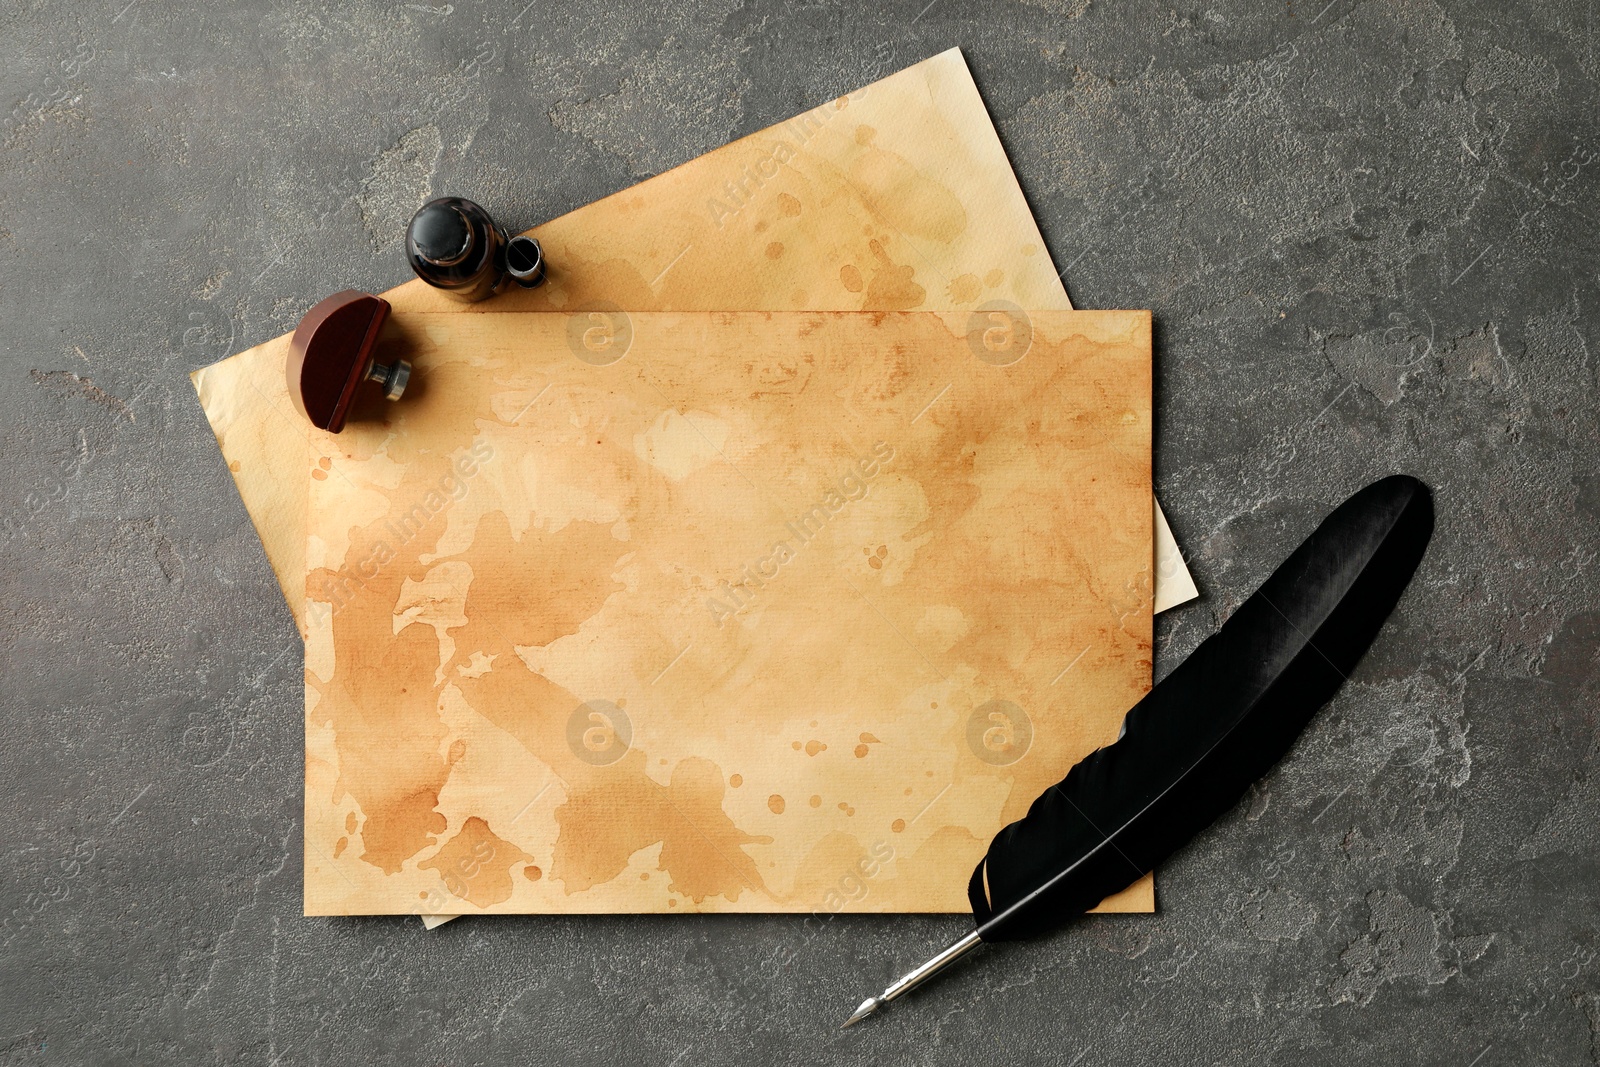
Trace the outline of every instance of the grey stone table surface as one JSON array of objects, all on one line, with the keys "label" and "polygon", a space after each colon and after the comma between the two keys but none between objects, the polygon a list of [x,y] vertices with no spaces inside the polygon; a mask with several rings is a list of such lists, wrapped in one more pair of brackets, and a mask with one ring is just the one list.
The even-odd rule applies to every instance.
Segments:
[{"label": "grey stone table surface", "polygon": [[[1600,749],[1600,531],[1596,308],[1600,301],[1600,30],[1593,2],[1313,0],[1308,4],[916,0],[855,7],[771,2],[192,4],[140,0],[0,2],[0,752],[0,1062],[28,1064],[969,1063],[1573,1064],[1600,1061]],[[962,45],[1070,292],[1081,307],[1151,307],[1157,326],[1157,484],[1205,597],[1158,622],[1158,676],[1208,634],[1333,503],[1373,477],[1405,470],[1435,487],[1440,520],[1433,548],[1380,644],[1290,755],[1239,807],[1161,871],[1158,915],[1088,919],[1052,938],[996,950],[856,1031],[835,1029],[861,996],[964,929],[959,917],[498,919],[423,931],[414,919],[313,920],[300,916],[302,724],[297,635],[185,373],[287,330],[318,297],[345,285],[380,290],[406,277],[397,241],[409,213],[430,194],[473,193],[519,228],[565,211],[953,45]]]}]

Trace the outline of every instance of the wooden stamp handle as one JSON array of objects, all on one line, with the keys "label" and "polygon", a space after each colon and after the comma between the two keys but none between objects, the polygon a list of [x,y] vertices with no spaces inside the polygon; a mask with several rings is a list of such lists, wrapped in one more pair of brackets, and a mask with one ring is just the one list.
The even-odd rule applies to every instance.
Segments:
[{"label": "wooden stamp handle", "polygon": [[389,400],[399,400],[411,373],[411,363],[402,359],[386,365],[376,363],[372,350],[391,306],[386,300],[355,290],[345,290],[321,300],[303,317],[293,335],[286,366],[288,390],[298,409],[316,426],[337,434],[343,429],[357,386],[364,380],[380,381]]}]

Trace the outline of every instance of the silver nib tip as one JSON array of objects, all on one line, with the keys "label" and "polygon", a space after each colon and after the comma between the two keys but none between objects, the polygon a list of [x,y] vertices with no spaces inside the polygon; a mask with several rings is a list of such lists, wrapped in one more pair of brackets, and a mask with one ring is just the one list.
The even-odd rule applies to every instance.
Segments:
[{"label": "silver nib tip", "polygon": [[842,1024],[841,1029],[849,1028],[873,1014],[880,1008],[884,1001],[877,997],[870,997],[863,1001],[853,1014]]}]

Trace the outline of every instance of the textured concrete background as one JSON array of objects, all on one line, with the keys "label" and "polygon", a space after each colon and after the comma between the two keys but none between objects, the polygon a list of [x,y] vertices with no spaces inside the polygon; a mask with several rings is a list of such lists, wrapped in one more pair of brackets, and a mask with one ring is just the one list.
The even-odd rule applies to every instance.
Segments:
[{"label": "textured concrete background", "polygon": [[[6,0],[0,4],[0,710],[0,1063],[963,1063],[996,1061],[1475,1065],[1600,1062],[1597,667],[1600,488],[1596,386],[1600,35],[1592,2],[1300,3],[896,2],[861,11],[822,4],[410,3],[192,5]],[[1152,307],[1158,324],[1158,484],[1206,599],[1160,620],[1158,672],[1171,669],[1345,493],[1389,471],[1411,471],[1435,486],[1441,521],[1431,554],[1376,651],[1285,762],[1235,812],[1162,871],[1160,915],[1084,920],[1054,939],[997,950],[857,1031],[834,1030],[860,997],[965,928],[951,918],[479,919],[425,934],[415,920],[330,921],[299,916],[301,720],[298,639],[185,373],[287,330],[316,298],[345,285],[380,290],[406,277],[397,244],[408,215],[429,194],[471,193],[517,228],[565,211],[956,43],[964,48],[1074,299],[1083,307]]]}]

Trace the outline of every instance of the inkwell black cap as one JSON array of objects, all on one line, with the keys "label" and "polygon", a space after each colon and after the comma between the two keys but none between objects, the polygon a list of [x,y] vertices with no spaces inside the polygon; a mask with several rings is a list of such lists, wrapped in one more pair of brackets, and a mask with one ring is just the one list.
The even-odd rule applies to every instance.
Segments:
[{"label": "inkwell black cap", "polygon": [[461,197],[443,197],[425,203],[412,218],[406,232],[406,252],[409,265],[422,280],[464,301],[478,301],[496,293],[508,277],[523,288],[533,288],[545,282],[546,268],[538,241],[527,236],[509,237],[480,205]]},{"label": "inkwell black cap", "polygon": [[441,266],[454,266],[466,259],[475,244],[472,228],[463,213],[447,199],[431,201],[417,212],[408,229],[408,240],[414,255],[430,263]]}]

